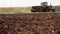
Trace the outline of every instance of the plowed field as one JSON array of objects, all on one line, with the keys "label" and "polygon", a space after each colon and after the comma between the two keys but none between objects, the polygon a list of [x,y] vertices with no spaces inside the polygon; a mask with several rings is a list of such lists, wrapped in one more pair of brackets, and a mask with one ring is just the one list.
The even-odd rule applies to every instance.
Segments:
[{"label": "plowed field", "polygon": [[0,34],[59,34],[60,32],[60,14],[52,13],[54,14],[51,13],[47,14],[49,13],[44,14],[46,13],[42,14],[19,14],[11,15],[13,14],[9,15],[4,15],[0,14]]}]

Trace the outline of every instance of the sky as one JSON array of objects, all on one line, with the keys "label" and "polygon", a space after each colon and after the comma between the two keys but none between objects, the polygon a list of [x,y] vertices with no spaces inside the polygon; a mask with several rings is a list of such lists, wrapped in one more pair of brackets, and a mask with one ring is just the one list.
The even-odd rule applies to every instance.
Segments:
[{"label": "sky", "polygon": [[48,2],[49,5],[51,3],[53,6],[60,5],[60,0],[0,0],[0,7],[28,7],[40,5],[41,2]]}]

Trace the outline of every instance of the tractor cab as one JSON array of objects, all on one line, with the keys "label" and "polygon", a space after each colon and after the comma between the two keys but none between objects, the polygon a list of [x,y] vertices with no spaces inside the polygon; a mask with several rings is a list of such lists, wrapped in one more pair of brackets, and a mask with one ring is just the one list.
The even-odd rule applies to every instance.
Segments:
[{"label": "tractor cab", "polygon": [[48,3],[46,2],[41,2],[41,7],[47,7],[48,5]]}]

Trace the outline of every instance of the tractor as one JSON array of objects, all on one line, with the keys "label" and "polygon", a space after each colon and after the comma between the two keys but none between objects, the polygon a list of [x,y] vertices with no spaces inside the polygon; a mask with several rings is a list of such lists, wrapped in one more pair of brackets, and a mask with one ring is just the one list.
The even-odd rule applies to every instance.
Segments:
[{"label": "tractor", "polygon": [[55,12],[55,10],[51,4],[49,7],[48,2],[41,2],[41,6],[33,6],[32,5],[31,12],[51,12],[49,11]]}]

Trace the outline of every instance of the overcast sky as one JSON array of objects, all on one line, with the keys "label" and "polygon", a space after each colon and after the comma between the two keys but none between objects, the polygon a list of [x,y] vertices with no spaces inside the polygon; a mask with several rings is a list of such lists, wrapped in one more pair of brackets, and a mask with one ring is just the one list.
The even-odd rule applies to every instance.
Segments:
[{"label": "overcast sky", "polygon": [[0,7],[26,7],[31,6],[40,5],[41,2],[48,2],[50,4],[51,1],[51,4],[55,6],[56,5],[60,5],[60,0],[0,0]]}]

